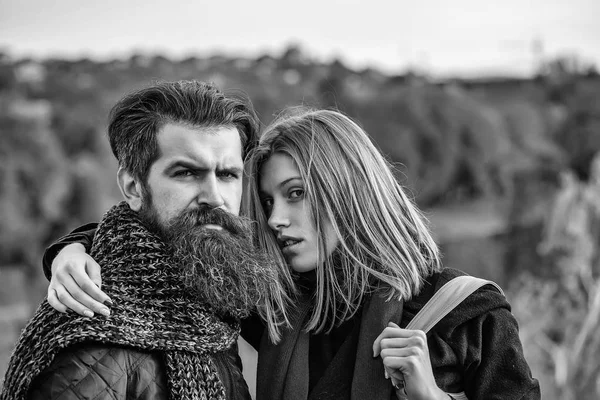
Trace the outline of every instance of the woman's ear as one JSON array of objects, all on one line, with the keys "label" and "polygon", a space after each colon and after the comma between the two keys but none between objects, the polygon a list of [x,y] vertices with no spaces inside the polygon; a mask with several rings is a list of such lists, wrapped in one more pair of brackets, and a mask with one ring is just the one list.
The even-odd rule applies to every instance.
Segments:
[{"label": "woman's ear", "polygon": [[141,209],[143,202],[142,188],[141,183],[136,180],[127,170],[122,167],[119,167],[117,175],[118,179],[118,184],[122,194],[125,200],[129,205],[132,210],[137,212]]}]

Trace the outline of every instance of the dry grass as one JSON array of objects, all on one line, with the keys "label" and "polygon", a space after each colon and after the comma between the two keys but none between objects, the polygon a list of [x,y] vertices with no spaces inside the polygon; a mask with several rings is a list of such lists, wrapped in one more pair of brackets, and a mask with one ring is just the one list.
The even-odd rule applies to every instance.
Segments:
[{"label": "dry grass", "polygon": [[557,282],[537,282],[527,277],[511,297],[514,313],[520,323],[521,338],[524,346],[526,356],[536,378],[540,380],[544,400],[583,400],[600,398],[600,335],[596,334],[600,326],[600,280],[595,280],[583,294],[584,301],[576,299]]}]

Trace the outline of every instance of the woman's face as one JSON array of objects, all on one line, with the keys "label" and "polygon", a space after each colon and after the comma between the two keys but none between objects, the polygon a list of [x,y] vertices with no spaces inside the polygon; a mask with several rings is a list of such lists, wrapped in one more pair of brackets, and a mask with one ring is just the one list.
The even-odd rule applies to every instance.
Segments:
[{"label": "woman's face", "polygon": [[[305,272],[314,270],[319,262],[317,252],[319,239],[313,221],[308,202],[305,197],[305,185],[292,158],[282,153],[275,153],[264,163],[260,171],[259,189],[263,207],[268,219],[268,224],[277,237],[280,248],[285,258],[292,269],[298,272]],[[325,236],[327,255],[331,254],[339,242],[331,223],[327,222],[322,227],[322,232]]]}]

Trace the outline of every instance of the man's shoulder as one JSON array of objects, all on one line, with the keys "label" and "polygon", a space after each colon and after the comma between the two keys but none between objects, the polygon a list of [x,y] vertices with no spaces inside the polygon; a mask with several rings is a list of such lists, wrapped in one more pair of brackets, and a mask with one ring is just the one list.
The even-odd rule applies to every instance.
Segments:
[{"label": "man's shoulder", "polygon": [[[55,358],[49,367],[40,373],[33,382],[31,386],[30,399],[46,398],[67,399],[94,398],[101,399],[126,398],[115,394],[130,396],[138,390],[148,390],[154,394],[151,398],[166,398],[167,391],[166,378],[161,353],[107,344],[91,343],[82,343],[62,350]],[[137,395],[130,398],[143,399],[147,397]]]},{"label": "man's shoulder", "polygon": [[58,353],[52,364],[71,364],[75,360],[80,365],[87,368],[96,369],[101,365],[105,368],[113,369],[112,366],[121,366],[124,368],[133,368],[137,365],[149,361],[153,361],[162,362],[160,352],[155,351],[151,351],[129,347],[91,342],[78,344],[70,346]]}]

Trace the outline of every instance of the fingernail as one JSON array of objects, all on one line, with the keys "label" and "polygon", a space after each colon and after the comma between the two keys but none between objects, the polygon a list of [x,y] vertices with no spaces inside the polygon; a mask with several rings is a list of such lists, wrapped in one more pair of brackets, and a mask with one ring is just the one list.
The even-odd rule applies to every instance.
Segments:
[{"label": "fingernail", "polygon": [[75,314],[75,311],[69,308],[68,307],[66,311],[67,313],[68,314]]},{"label": "fingernail", "polygon": [[108,299],[106,300],[102,303],[108,307],[113,307],[114,305],[114,304],[111,299]]},{"label": "fingernail", "polygon": [[101,314],[106,317],[110,316],[110,310],[107,308],[101,308],[100,310],[100,314]]},{"label": "fingernail", "polygon": [[86,311],[83,311],[84,316],[89,317],[90,317],[90,318],[94,316],[94,313],[93,312],[89,310],[84,310]]},{"label": "fingernail", "polygon": [[385,379],[389,379],[389,375],[386,369],[384,369]]}]

